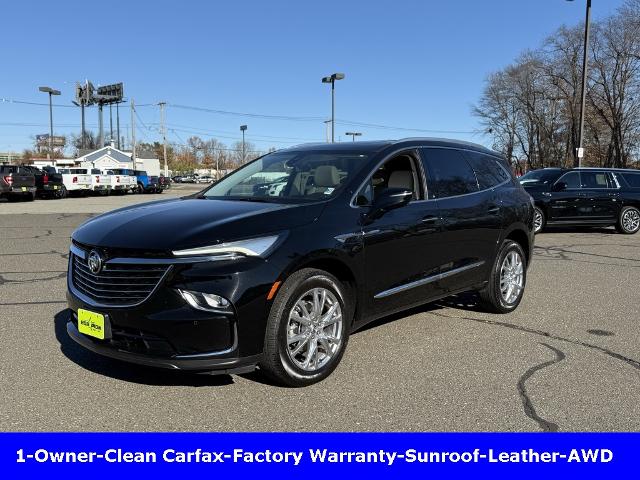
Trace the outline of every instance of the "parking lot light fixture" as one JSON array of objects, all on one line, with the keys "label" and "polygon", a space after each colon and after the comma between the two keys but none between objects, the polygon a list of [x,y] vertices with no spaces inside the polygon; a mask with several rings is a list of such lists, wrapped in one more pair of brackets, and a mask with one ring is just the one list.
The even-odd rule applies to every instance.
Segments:
[{"label": "parking lot light fixture", "polygon": [[47,86],[42,86],[38,88],[40,92],[48,93],[49,97],[50,136],[49,137],[49,153],[46,157],[53,159],[53,129],[52,106],[52,96],[56,95],[61,95],[60,91]]},{"label": "parking lot light fixture", "polygon": [[362,136],[362,133],[360,132],[345,132],[345,135],[352,136],[352,141],[355,142],[355,137],[358,136]]},{"label": "parking lot light fixture", "polygon": [[344,79],[345,77],[344,73],[335,73],[328,76],[322,78],[322,83],[331,83],[331,97],[332,101],[331,114],[331,143],[335,143],[335,134],[334,136],[335,128],[335,81]]},{"label": "parking lot light fixture", "polygon": [[241,124],[240,129],[242,133],[242,158],[241,163],[244,164],[246,155],[245,146],[245,132],[247,129],[247,125],[242,125]]}]

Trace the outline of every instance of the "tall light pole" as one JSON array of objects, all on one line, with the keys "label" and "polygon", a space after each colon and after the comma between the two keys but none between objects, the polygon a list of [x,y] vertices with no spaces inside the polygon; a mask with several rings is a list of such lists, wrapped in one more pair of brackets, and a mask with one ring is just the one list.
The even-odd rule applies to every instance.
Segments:
[{"label": "tall light pole", "polygon": [[168,176],[168,172],[167,149],[166,133],[165,114],[165,110],[166,102],[159,102],[160,110],[161,131],[163,138],[163,146],[164,168],[164,174],[166,178]]},{"label": "tall light pole", "polygon": [[[587,81],[588,61],[588,49],[590,29],[591,0],[586,0],[586,7],[585,28],[584,39],[583,60],[582,79],[581,104],[579,126],[578,149],[577,153],[578,161],[578,167],[580,167],[584,153],[583,145],[584,131],[585,107],[586,101]],[[574,0],[566,0],[570,2]]]},{"label": "tall light pole", "polygon": [[328,76],[322,78],[322,83],[331,83],[331,97],[332,101],[331,114],[331,143],[335,142],[335,87],[335,81],[344,79],[345,75],[342,73],[335,73]]},{"label": "tall light pole", "polygon": [[345,136],[346,135],[352,136],[352,141],[355,142],[355,137],[358,136],[362,136],[362,133],[360,132],[345,132]]},{"label": "tall light pole", "polygon": [[245,160],[246,153],[245,150],[245,132],[247,129],[247,125],[242,125],[241,124],[240,129],[242,133],[242,158],[241,163],[244,164]]},{"label": "tall light pole", "polygon": [[39,91],[46,93],[48,93],[49,97],[50,128],[49,145],[49,153],[46,158],[53,158],[53,128],[52,105],[52,95],[61,95],[61,91],[50,88],[52,87],[42,86],[44,87],[39,87]]}]

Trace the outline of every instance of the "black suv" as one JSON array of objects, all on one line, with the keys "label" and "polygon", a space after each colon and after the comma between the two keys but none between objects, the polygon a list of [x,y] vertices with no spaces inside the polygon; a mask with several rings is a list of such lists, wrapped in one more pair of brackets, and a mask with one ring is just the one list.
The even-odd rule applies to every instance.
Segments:
[{"label": "black suv", "polygon": [[68,278],[68,302],[72,312],[66,329],[73,340],[99,354],[141,364],[196,371],[245,372],[258,368],[278,383],[297,387],[319,381],[331,373],[344,353],[350,332],[380,317],[464,291],[477,290],[486,308],[502,314],[516,309],[523,295],[533,244],[533,203],[499,154],[473,144],[447,140],[411,139],[398,141],[305,145],[271,153],[247,164],[201,192],[191,196],[123,208],[89,220],[73,233]]},{"label": "black suv", "polygon": [[620,233],[633,234],[640,230],[640,170],[595,168],[562,169],[558,168],[547,168],[528,172],[520,178],[520,182],[528,193],[533,197],[535,204],[535,233],[539,232],[548,224],[580,226],[615,226]]},{"label": "black suv", "polygon": [[22,169],[26,172],[30,173],[35,177],[36,194],[42,198],[53,198],[60,199],[66,197],[66,190],[60,173],[57,173],[53,167],[44,167],[42,170],[34,166],[22,166]]}]

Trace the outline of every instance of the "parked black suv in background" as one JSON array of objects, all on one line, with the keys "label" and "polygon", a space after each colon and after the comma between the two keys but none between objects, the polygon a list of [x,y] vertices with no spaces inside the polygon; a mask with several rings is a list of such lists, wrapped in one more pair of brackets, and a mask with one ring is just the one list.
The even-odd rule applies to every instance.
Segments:
[{"label": "parked black suv in background", "polygon": [[615,226],[620,233],[633,234],[640,230],[640,170],[592,168],[568,169],[547,168],[528,172],[519,179],[524,188],[535,200],[535,232],[540,232],[546,225]]},{"label": "parked black suv in background", "polygon": [[59,199],[66,197],[66,191],[61,174],[56,172],[54,168],[50,167],[46,167],[42,170],[34,166],[22,166],[23,171],[30,173],[34,175],[37,195],[42,198],[55,198]]},{"label": "parked black suv in background", "polygon": [[350,332],[380,317],[467,290],[478,290],[485,308],[502,314],[514,310],[522,299],[533,246],[533,203],[499,155],[475,144],[436,139],[409,139],[397,141],[307,145],[271,153],[238,169],[200,193],[188,197],[128,207],[91,219],[73,232],[68,277],[68,302],[72,313],[66,329],[75,341],[95,352],[126,361],[162,367],[197,371],[246,372],[257,368],[279,383],[298,387],[322,380],[336,367],[345,350]]}]

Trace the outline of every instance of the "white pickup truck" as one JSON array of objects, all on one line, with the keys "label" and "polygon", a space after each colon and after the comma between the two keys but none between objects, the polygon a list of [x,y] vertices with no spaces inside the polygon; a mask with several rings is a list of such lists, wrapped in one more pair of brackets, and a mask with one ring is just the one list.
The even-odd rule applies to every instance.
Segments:
[{"label": "white pickup truck", "polygon": [[79,168],[70,169],[71,173],[85,175],[90,175],[91,179],[91,191],[107,195],[109,194],[112,188],[112,180],[110,176],[102,173],[99,169]]},{"label": "white pickup truck", "polygon": [[64,187],[68,193],[75,193],[85,195],[91,191],[91,174],[72,173],[73,169],[56,167],[57,173],[61,174]]},{"label": "white pickup truck", "polygon": [[104,174],[111,176],[111,181],[112,191],[121,193],[132,192],[137,191],[137,177],[134,175],[129,175],[128,170],[120,169],[109,170],[103,171]]}]

